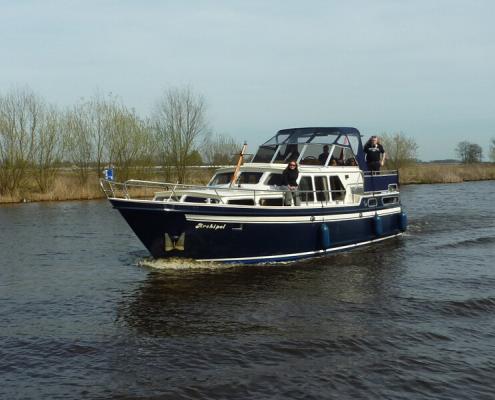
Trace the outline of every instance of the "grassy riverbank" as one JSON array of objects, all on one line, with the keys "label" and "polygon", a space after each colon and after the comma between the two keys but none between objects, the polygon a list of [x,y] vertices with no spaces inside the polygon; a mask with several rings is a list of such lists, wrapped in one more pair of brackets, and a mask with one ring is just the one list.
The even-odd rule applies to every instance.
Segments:
[{"label": "grassy riverbank", "polygon": [[[45,192],[40,192],[37,188],[36,183],[33,179],[28,181],[23,185],[23,189],[13,195],[0,195],[0,203],[11,203],[28,202],[51,201],[82,200],[88,200],[106,198],[100,186],[99,181],[100,176],[94,174],[89,177],[86,183],[82,185],[76,172],[62,171],[56,177],[53,185],[51,189]],[[187,183],[203,185],[207,183],[212,175],[214,171],[207,168],[196,168],[189,170]],[[158,173],[147,177],[146,180],[165,182],[175,182],[175,179],[165,179],[163,174]]]},{"label": "grassy riverbank", "polygon": [[404,168],[400,170],[400,184],[422,184],[445,183],[458,183],[467,181],[490,180],[495,180],[495,163],[487,164],[417,164]]},{"label": "grassy riverbank", "polygon": [[[51,190],[43,193],[38,191],[34,181],[26,183],[23,190],[14,195],[0,195],[0,203],[9,203],[70,200],[82,200],[97,199],[105,197],[99,185],[98,176],[94,175],[89,178],[87,183],[81,184],[76,173],[64,171],[57,176]],[[464,181],[495,180],[495,164],[472,164],[468,165],[446,164],[417,164],[400,169],[400,184],[459,183]],[[188,183],[197,184],[206,184],[214,171],[199,168],[190,171]],[[165,181],[163,175],[158,174],[147,179],[159,181]],[[169,182],[175,179],[168,179]]]}]

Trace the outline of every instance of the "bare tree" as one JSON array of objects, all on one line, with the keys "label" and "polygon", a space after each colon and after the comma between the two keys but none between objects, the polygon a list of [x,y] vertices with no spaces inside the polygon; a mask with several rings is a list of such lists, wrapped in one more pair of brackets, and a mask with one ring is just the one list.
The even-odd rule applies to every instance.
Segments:
[{"label": "bare tree", "polygon": [[155,145],[153,132],[150,124],[140,119],[134,111],[126,109],[125,106],[114,107],[109,108],[107,126],[109,127],[108,136],[108,146],[109,160],[117,169],[119,176],[119,180],[126,180],[130,178],[132,173],[132,177],[139,178],[143,178],[148,175],[152,166],[155,156]]},{"label": "bare tree", "polygon": [[387,156],[387,164],[397,170],[405,166],[415,162],[418,146],[414,139],[406,136],[401,132],[389,135],[385,133],[379,137]]},{"label": "bare tree", "polygon": [[179,182],[184,182],[186,173],[186,168],[188,156],[195,148],[198,144],[202,136],[206,135],[207,131],[207,125],[205,115],[205,101],[201,95],[197,95],[189,88],[174,88],[166,91],[156,104],[153,116],[153,120],[157,135],[160,147],[161,159],[166,163],[170,163],[174,168]]},{"label": "bare tree", "polygon": [[33,154],[33,160],[35,168],[35,177],[38,187],[41,191],[45,191],[49,189],[53,183],[56,174],[55,163],[61,160],[63,148],[61,131],[60,114],[54,107],[46,107],[42,115],[41,123],[35,134],[35,144]]},{"label": "bare tree", "polygon": [[71,163],[77,167],[78,176],[81,183],[86,183],[88,179],[91,166],[93,159],[93,145],[91,135],[90,119],[88,115],[88,108],[86,103],[78,103],[65,113],[64,124],[64,144],[66,156]]},{"label": "bare tree", "polygon": [[467,141],[459,142],[456,148],[456,152],[463,163],[476,163],[482,161],[482,147],[477,144],[471,143]]},{"label": "bare tree", "polygon": [[456,148],[456,152],[462,162],[466,162],[466,161],[468,158],[469,149],[470,143],[467,141],[461,141],[463,142],[459,142]]},{"label": "bare tree", "polygon": [[94,160],[96,173],[98,174],[102,171],[105,155],[106,157],[105,150],[107,143],[109,128],[108,124],[110,111],[117,103],[117,99],[111,95],[106,98],[100,93],[96,93],[89,101],[87,104],[89,123],[89,127],[91,138],[93,145]]},{"label": "bare tree", "polygon": [[43,101],[35,95],[29,88],[21,89],[17,88],[12,90],[5,95],[0,97],[0,193],[8,193],[13,194],[21,188],[25,182],[28,168],[32,160],[34,149],[36,132],[39,127]]},{"label": "bare tree", "polygon": [[222,165],[233,164],[236,162],[236,158],[242,145],[236,142],[231,136],[227,135],[218,134],[216,135],[207,137],[203,146],[206,162],[210,165]]}]

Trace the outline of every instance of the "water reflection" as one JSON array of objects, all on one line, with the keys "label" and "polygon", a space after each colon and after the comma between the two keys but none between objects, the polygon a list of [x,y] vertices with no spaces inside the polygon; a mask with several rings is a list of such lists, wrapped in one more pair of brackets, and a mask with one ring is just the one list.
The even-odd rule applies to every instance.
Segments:
[{"label": "water reflection", "polygon": [[148,254],[119,215],[105,202],[83,202],[32,204],[0,207],[0,295],[4,309],[0,341],[1,398],[237,398],[248,399],[271,398],[439,398],[489,398],[494,393],[493,370],[495,255],[495,216],[493,212],[493,181],[467,184],[408,186],[402,189],[410,219],[410,229],[402,239],[292,265],[231,267],[218,270],[198,269],[154,269],[135,267],[135,260]]},{"label": "water reflection", "polygon": [[[310,332],[317,325],[318,329],[343,331],[348,327],[350,331],[362,330],[359,311],[374,308],[380,313],[384,302],[389,295],[396,295],[399,286],[396,282],[403,270],[401,254],[402,239],[395,239],[374,247],[370,247],[295,264],[255,266],[238,266],[213,270],[209,269],[151,270],[145,280],[135,291],[124,298],[119,306],[118,321],[144,334],[156,336],[225,335],[248,334],[275,334],[290,335]],[[356,313],[352,316],[346,315],[351,307]]]}]

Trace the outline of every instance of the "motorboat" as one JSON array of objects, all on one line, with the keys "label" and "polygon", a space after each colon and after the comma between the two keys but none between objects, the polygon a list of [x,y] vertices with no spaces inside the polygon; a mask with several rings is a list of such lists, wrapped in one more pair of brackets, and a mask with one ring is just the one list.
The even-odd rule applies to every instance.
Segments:
[{"label": "motorboat", "polygon": [[[184,258],[202,261],[240,263],[280,262],[320,256],[378,242],[399,236],[407,229],[407,216],[401,204],[398,171],[369,171],[364,157],[361,133],[354,127],[305,127],[280,130],[269,140],[261,145],[252,158],[248,160],[245,144],[240,152],[237,165],[218,168],[207,185],[196,185],[135,180],[119,182],[104,178],[99,183],[113,207],[119,211],[136,235],[154,258]],[[287,205],[288,187],[283,185],[282,176],[290,160],[298,162],[297,194],[300,203]]]}]

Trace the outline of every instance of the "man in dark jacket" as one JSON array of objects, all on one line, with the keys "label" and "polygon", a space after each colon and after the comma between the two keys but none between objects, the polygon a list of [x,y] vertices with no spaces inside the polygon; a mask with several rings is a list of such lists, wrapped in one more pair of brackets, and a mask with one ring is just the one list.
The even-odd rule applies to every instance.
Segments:
[{"label": "man in dark jacket", "polygon": [[381,166],[383,166],[386,158],[386,154],[383,147],[379,142],[377,136],[372,136],[369,141],[365,144],[364,149],[365,159],[367,163],[369,171],[380,171]]}]

